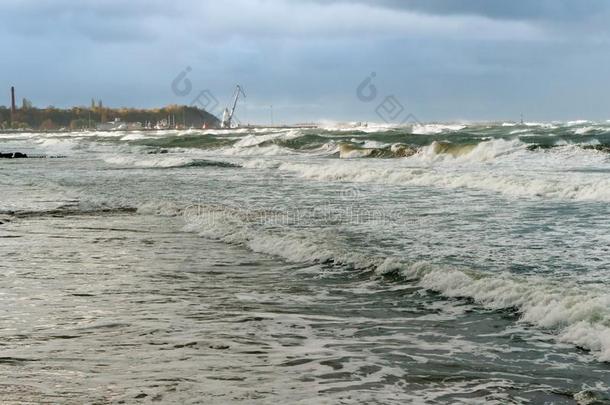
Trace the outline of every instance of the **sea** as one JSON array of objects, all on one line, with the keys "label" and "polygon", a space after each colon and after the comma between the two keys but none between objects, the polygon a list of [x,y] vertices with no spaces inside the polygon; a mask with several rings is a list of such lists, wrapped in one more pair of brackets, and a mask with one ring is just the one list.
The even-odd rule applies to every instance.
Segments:
[{"label": "sea", "polygon": [[326,125],[320,128],[244,128],[228,130],[0,133],[0,153],[26,152],[28,159],[0,159],[0,403],[5,404],[272,404],[610,404],[610,122],[577,121],[544,123],[488,123],[392,125]]}]

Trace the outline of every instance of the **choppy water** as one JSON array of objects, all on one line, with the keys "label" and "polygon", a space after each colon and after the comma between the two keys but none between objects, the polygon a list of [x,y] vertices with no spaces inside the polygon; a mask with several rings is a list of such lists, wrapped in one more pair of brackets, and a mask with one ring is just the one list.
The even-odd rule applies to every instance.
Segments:
[{"label": "choppy water", "polygon": [[0,152],[18,151],[50,157],[45,159],[0,160],[0,399],[3,403],[405,403],[589,404],[610,401],[610,124],[577,122],[517,125],[430,125],[408,128],[375,127],[304,130],[257,130],[0,135]]}]

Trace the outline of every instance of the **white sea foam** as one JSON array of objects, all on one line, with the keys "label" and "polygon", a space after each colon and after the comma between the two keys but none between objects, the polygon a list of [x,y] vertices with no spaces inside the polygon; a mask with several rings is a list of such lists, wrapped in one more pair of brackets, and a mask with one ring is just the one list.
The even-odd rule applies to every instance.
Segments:
[{"label": "white sea foam", "polygon": [[257,169],[278,169],[283,162],[277,160],[263,159],[249,159],[242,162],[242,166],[246,168]]},{"label": "white sea foam", "polygon": [[143,133],[137,132],[131,132],[126,135],[122,137],[121,138],[122,141],[126,141],[137,140],[145,139],[149,137],[149,135]]},{"label": "white sea foam", "polygon": [[588,145],[594,146],[601,145],[601,142],[597,139],[593,138],[583,144]]},{"label": "white sea foam", "polygon": [[340,144],[336,143],[335,141],[331,141],[331,142],[326,143],[315,149],[309,152],[315,155],[331,155],[339,152],[340,150]]},{"label": "white sea foam", "polygon": [[514,129],[516,130],[512,130],[508,133],[511,135],[524,134],[530,132],[530,129]]},{"label": "white sea foam", "polygon": [[292,150],[274,143],[262,145],[271,141],[284,141],[298,138],[304,135],[301,130],[280,130],[278,129],[272,132],[266,131],[261,134],[255,134],[249,133],[248,135],[241,137],[231,146],[219,149],[213,151],[212,154],[218,154],[226,156],[242,156],[246,157],[253,156],[262,156],[291,155],[297,153]]},{"label": "white sea foam", "polygon": [[189,157],[161,155],[139,155],[135,154],[133,155],[124,155],[112,156],[104,158],[105,162],[113,165],[130,167],[149,168],[159,168],[180,167],[192,164],[196,159]]},{"label": "white sea foam", "polygon": [[514,308],[521,314],[520,320],[557,333],[558,340],[580,346],[596,352],[600,361],[610,361],[610,313],[609,309],[610,297],[602,287],[583,287],[576,284],[556,283],[538,277],[519,278],[506,275],[502,276],[485,275],[453,270],[433,268],[423,263],[406,268],[403,273],[410,277],[416,276],[421,286],[441,293],[450,297],[468,297],[489,308],[499,309]]},{"label": "white sea foam", "polygon": [[272,156],[289,155],[297,153],[287,148],[282,147],[276,144],[272,144],[265,146],[260,146],[256,145],[247,147],[233,147],[221,149],[217,152],[222,155],[229,156]]},{"label": "white sea foam", "polygon": [[350,142],[357,144],[362,147],[365,148],[384,148],[390,146],[388,143],[372,140],[357,138],[352,138],[351,137]]},{"label": "white sea foam", "polygon": [[347,144],[341,144],[339,147],[339,155],[341,159],[345,159],[360,158],[369,156],[376,150],[371,148],[363,148],[353,147]]},{"label": "white sea foam", "polygon": [[519,278],[507,275],[500,276],[450,269],[439,268],[423,263],[412,265],[405,265],[389,259],[377,268],[382,274],[389,271],[398,271],[408,278],[417,278],[419,286],[439,292],[448,297],[468,297],[487,307],[498,309],[515,308],[521,315],[522,320],[542,328],[557,331],[559,341],[569,342],[596,352],[601,361],[610,361],[610,294],[601,286],[584,287],[573,283],[554,283],[542,278]]},{"label": "white sea foam", "polygon": [[497,139],[481,142],[475,145],[467,145],[446,143],[442,143],[435,141],[428,146],[422,148],[419,153],[415,154],[411,159],[419,159],[427,161],[443,160],[448,159],[456,159],[460,161],[476,161],[481,162],[494,160],[495,158],[525,149],[526,145],[517,140],[508,141],[503,139]]},{"label": "white sea foam", "polygon": [[594,131],[598,129],[598,127],[590,126],[586,126],[584,127],[574,128],[573,131],[574,134],[579,135],[584,135],[590,132]]},{"label": "white sea foam", "polygon": [[208,135],[215,135],[232,136],[246,134],[251,132],[251,130],[247,128],[236,128],[234,129],[208,129],[202,130],[202,133]]},{"label": "white sea foam", "polygon": [[565,125],[570,127],[574,126],[585,125],[591,123],[591,121],[587,120],[572,120],[574,121],[569,121],[565,123]]},{"label": "white sea foam", "polygon": [[330,121],[324,121],[320,124],[320,128],[327,131],[342,132],[350,132],[357,131],[367,133],[371,133],[386,132],[393,129],[400,128],[396,124],[380,123],[365,123],[359,122],[341,123]]},{"label": "white sea foam", "polygon": [[139,214],[150,215],[168,216],[171,217],[180,215],[184,211],[184,207],[175,203],[168,201],[149,201],[137,207],[137,211]]},{"label": "white sea foam", "polygon": [[412,127],[412,133],[419,135],[429,135],[458,131],[467,127],[465,125],[457,124],[417,124]]},{"label": "white sea foam", "polygon": [[529,197],[578,200],[610,201],[610,180],[605,176],[594,176],[590,174],[573,174],[569,176],[560,174],[533,177],[529,174],[519,173],[507,173],[488,171],[468,171],[447,169],[394,167],[376,164],[368,164],[361,162],[341,162],[309,164],[286,162],[275,164],[279,170],[294,172],[303,178],[326,181],[343,181],[430,187],[429,186],[453,189],[467,188],[491,191],[514,197]]},{"label": "white sea foam", "polygon": [[273,140],[288,140],[295,139],[303,135],[301,131],[295,130],[288,130],[290,131],[261,135],[248,135],[242,138],[232,146],[236,148],[244,148],[259,145],[262,143],[267,142]]},{"label": "white sea foam", "polygon": [[38,149],[39,147],[45,154],[66,155],[79,147],[79,138],[73,137],[74,138],[44,137],[39,138],[34,141]]},{"label": "white sea foam", "polygon": [[519,277],[508,274],[494,274],[454,268],[441,267],[425,262],[408,263],[404,259],[396,257],[385,258],[369,256],[343,248],[332,231],[318,231],[314,233],[292,229],[283,232],[266,230],[258,225],[273,212],[243,211],[225,207],[198,206],[185,211],[186,230],[198,232],[204,236],[235,244],[241,244],[256,252],[278,256],[292,262],[323,262],[354,269],[373,270],[377,277],[396,273],[425,289],[436,291],[448,297],[460,297],[469,298],[488,308],[499,309],[515,309],[521,316],[522,321],[555,333],[558,340],[583,347],[594,352],[601,361],[610,361],[610,295],[602,285],[592,285],[582,286],[572,282],[557,282],[539,277]]}]

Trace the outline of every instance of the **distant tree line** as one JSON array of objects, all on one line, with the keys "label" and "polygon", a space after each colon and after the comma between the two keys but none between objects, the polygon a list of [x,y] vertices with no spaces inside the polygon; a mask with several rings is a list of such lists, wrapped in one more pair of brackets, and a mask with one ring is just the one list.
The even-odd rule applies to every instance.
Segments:
[{"label": "distant tree line", "polygon": [[219,125],[218,118],[202,109],[190,106],[171,105],[158,109],[110,108],[104,107],[101,102],[96,103],[92,99],[92,105],[88,107],[73,107],[69,109],[62,109],[51,106],[44,108],[34,108],[29,100],[24,99],[20,109],[19,107],[11,120],[11,109],[0,105],[0,129],[22,129],[45,130],[76,130],[95,129],[97,124],[118,119],[125,122],[134,123],[138,122],[144,125],[150,122],[153,126],[158,122],[168,119],[178,127],[192,127],[201,128],[204,124],[208,127],[215,127]]}]

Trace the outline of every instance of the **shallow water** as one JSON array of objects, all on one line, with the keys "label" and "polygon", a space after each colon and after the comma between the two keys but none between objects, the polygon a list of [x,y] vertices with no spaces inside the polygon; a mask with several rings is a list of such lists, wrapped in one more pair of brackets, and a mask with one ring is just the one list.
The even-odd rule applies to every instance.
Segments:
[{"label": "shallow water", "polygon": [[[1,134],[0,150],[66,156],[62,158],[0,161],[0,323],[0,398],[7,403],[157,402],[164,403],[409,403],[603,403],[610,400],[609,190],[605,126],[590,123],[580,126],[468,127],[400,129],[374,128],[291,131],[153,133]],[[399,145],[413,149],[413,155],[394,154]]]}]

